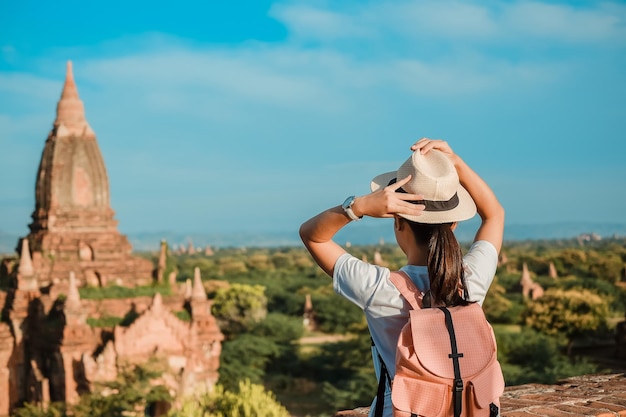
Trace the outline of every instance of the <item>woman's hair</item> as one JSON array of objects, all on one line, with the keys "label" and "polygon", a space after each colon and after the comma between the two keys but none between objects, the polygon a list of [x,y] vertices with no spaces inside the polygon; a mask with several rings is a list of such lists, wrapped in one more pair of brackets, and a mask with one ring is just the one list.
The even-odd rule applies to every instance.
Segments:
[{"label": "woman's hair", "polygon": [[468,304],[463,265],[463,261],[461,248],[452,230],[452,223],[434,224],[417,223],[404,219],[411,227],[418,245],[428,248],[428,262],[427,266],[430,284],[430,289],[425,295],[423,301],[425,307],[433,305],[454,306]]}]

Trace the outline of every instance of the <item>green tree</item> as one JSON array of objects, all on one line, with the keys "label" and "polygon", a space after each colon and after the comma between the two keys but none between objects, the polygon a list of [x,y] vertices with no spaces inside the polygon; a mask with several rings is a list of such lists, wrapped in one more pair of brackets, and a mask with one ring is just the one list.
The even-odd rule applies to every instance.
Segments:
[{"label": "green tree", "polygon": [[328,333],[347,333],[351,327],[364,321],[364,316],[361,309],[346,299],[335,294],[330,285],[321,288],[312,294],[312,301],[316,315],[316,320],[321,330]]},{"label": "green tree", "polygon": [[272,255],[270,259],[273,265],[277,269],[290,269],[294,267],[295,263],[293,257],[285,253],[278,252]]},{"label": "green tree", "polygon": [[230,287],[218,289],[213,303],[212,312],[218,321],[220,325],[221,330],[228,336],[242,332],[250,326],[266,317],[267,311],[267,299],[264,293],[265,287],[258,285],[250,285],[233,283]]},{"label": "green tree", "polygon": [[617,253],[600,253],[596,251],[592,251],[589,255],[589,275],[592,277],[607,281],[613,283],[619,282],[621,272],[624,267],[624,262]]},{"label": "green tree", "polygon": [[356,406],[370,404],[376,392],[378,383],[373,369],[371,353],[371,343],[368,331],[365,327],[357,337],[325,347],[324,374],[326,378],[322,385],[323,391],[322,398],[326,404],[335,409],[341,409],[352,408]]},{"label": "green tree", "polygon": [[218,263],[219,267],[219,274],[222,275],[246,273],[248,272],[248,268],[243,260],[232,257],[225,257],[220,259]]},{"label": "green tree", "polygon": [[495,323],[506,323],[510,320],[507,314],[511,309],[513,303],[505,297],[506,292],[505,288],[498,283],[498,280],[496,276],[483,303],[483,309],[488,320]]},{"label": "green tree", "polygon": [[186,398],[182,401],[182,405],[169,413],[169,417],[289,417],[290,415],[286,408],[279,403],[271,392],[266,391],[262,385],[252,383],[248,380],[239,382],[237,391],[227,391],[220,385],[216,386],[214,390]]},{"label": "green tree", "polygon": [[246,379],[250,380],[254,383],[258,383],[262,382],[268,363],[280,354],[280,348],[273,340],[250,334],[240,334],[230,340],[223,342],[222,351],[220,358],[219,383],[227,389],[235,389],[240,381]]},{"label": "green tree", "polygon": [[597,372],[597,367],[584,360],[569,358],[561,353],[561,347],[557,339],[525,327],[521,332],[496,334],[498,345],[498,356],[501,363],[507,386],[511,386],[528,383],[538,383],[551,384],[562,378],[589,373]]},{"label": "green tree", "polygon": [[250,333],[258,337],[273,341],[276,346],[276,354],[270,358],[267,369],[271,369],[272,373],[292,374],[298,366],[298,354],[299,346],[296,342],[304,335],[304,328],[302,318],[298,317],[291,317],[283,314],[275,313],[269,313],[265,319],[257,323],[250,329]]},{"label": "green tree", "polygon": [[529,302],[525,315],[525,322],[530,327],[548,335],[563,335],[569,340],[568,352],[574,338],[606,328],[609,312],[607,300],[596,293],[585,289],[564,290],[560,289],[548,289],[540,299]]},{"label": "green tree", "polygon": [[253,254],[246,259],[246,265],[250,270],[265,271],[274,269],[274,266],[270,259],[270,257],[266,254]]}]

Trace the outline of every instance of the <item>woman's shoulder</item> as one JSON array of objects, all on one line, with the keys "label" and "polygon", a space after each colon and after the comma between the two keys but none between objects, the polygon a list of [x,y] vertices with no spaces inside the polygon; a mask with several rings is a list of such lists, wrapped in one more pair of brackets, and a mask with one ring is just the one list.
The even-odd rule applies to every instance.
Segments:
[{"label": "woman's shoulder", "polygon": [[468,272],[483,277],[488,277],[494,275],[496,271],[498,262],[498,253],[493,244],[485,240],[480,240],[473,243],[469,250],[463,258],[464,267],[467,275]]},{"label": "woman's shoulder", "polygon": [[335,264],[335,273],[343,273],[341,274],[350,273],[370,274],[383,275],[389,275],[390,269],[387,267],[370,263],[362,259],[360,259],[349,253],[343,253],[337,260]]},{"label": "woman's shoulder", "polygon": [[385,267],[368,263],[349,254],[343,254],[338,259],[335,265],[333,279],[333,285],[335,292],[345,297],[356,304],[363,309],[367,308],[372,301],[377,298],[376,295],[380,292],[381,288],[386,288],[390,270]]},{"label": "woman's shoulder", "polygon": [[498,252],[494,245],[489,241],[485,240],[478,240],[473,242],[464,258],[473,255],[481,255],[497,259],[498,255]]}]

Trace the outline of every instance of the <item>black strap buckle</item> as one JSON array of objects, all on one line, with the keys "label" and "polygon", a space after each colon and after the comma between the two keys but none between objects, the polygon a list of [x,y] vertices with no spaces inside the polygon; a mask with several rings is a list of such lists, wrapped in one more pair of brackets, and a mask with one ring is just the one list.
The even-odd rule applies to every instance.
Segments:
[{"label": "black strap buckle", "polygon": [[462,380],[460,379],[455,379],[454,384],[454,388],[456,392],[462,392],[464,388],[464,384]]}]

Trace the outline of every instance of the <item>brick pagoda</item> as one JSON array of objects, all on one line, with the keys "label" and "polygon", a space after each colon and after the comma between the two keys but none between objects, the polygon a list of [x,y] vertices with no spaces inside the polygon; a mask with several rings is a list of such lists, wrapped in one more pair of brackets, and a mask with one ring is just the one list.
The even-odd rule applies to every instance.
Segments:
[{"label": "brick pagoda", "polygon": [[66,283],[70,272],[74,272],[80,285],[104,286],[111,284],[126,285],[149,284],[152,279],[153,267],[150,261],[131,256],[132,248],[126,236],[119,233],[110,202],[109,184],[105,165],[94,133],[86,119],[83,104],[79,97],[73,76],[71,62],[68,62],[65,83],[57,108],[57,117],[47,138],[39,166],[36,183],[36,206],[32,216],[29,235],[18,244],[18,252],[28,255],[21,247],[27,240],[32,260],[26,262],[32,265],[27,271],[17,271],[21,279],[30,273],[40,287],[56,283]]},{"label": "brick pagoda", "polygon": [[[141,364],[153,357],[167,365],[159,380],[151,382],[164,386],[174,397],[213,387],[218,379],[219,360],[223,336],[211,311],[212,300],[208,300],[198,269],[187,293],[184,284],[177,288],[175,279],[168,280],[171,295],[138,296],[130,298],[81,299],[79,287],[116,285],[133,286],[153,283],[153,262],[131,256],[131,246],[126,237],[118,232],[109,200],[109,186],[105,166],[93,132],[86,120],[73,77],[71,64],[67,63],[67,74],[53,127],[47,139],[39,167],[36,185],[36,206],[29,234],[18,243],[17,256],[2,259],[0,269],[0,417],[8,416],[25,401],[45,407],[52,402],[77,403],[82,395],[93,391],[101,383],[114,380],[124,364]],[[154,403],[149,405],[153,416],[164,415],[169,407],[168,403]],[[154,277],[163,275],[166,252],[164,247]],[[118,325],[97,324],[98,319],[119,318]],[[179,318],[184,311],[188,320]]]}]

